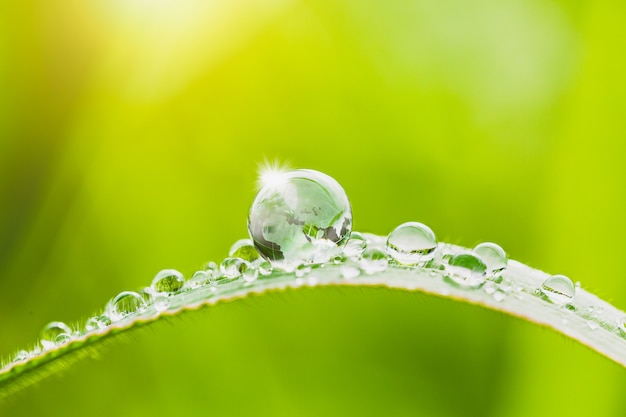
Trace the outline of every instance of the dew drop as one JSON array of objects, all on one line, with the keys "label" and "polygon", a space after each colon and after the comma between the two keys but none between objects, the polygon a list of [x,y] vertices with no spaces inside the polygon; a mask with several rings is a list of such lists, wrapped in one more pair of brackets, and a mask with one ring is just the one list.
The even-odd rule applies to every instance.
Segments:
[{"label": "dew drop", "polygon": [[360,274],[360,269],[355,265],[348,264],[340,267],[340,270],[342,277],[348,280],[351,279],[358,277]]},{"label": "dew drop", "polygon": [[481,258],[487,267],[487,275],[490,277],[498,277],[503,273],[507,266],[508,260],[506,253],[499,245],[491,242],[484,242],[476,246],[472,251]]},{"label": "dew drop", "polygon": [[486,275],[487,267],[483,261],[475,255],[470,253],[464,253],[460,254],[454,255],[449,259],[446,269],[447,277],[454,283],[460,286],[470,288],[476,288],[482,285],[486,280]]},{"label": "dew drop", "polygon": [[167,295],[158,295],[154,298],[154,302],[153,304],[156,311],[160,312],[164,311],[168,309],[170,304],[170,301]]},{"label": "dew drop", "polygon": [[50,349],[62,343],[63,341],[57,342],[58,336],[66,336],[71,339],[72,330],[65,323],[56,321],[50,323],[45,326],[41,333],[41,344],[44,349]]},{"label": "dew drop", "polygon": [[405,265],[415,265],[422,264],[433,259],[437,244],[435,235],[429,227],[421,223],[415,222],[408,222],[400,225],[389,234],[386,243],[386,251],[397,263]]},{"label": "dew drop", "polygon": [[497,302],[502,302],[506,297],[506,293],[500,290],[496,290],[492,295],[492,298]]},{"label": "dew drop", "polygon": [[108,316],[112,322],[118,321],[134,313],[142,313],[147,307],[143,297],[138,293],[130,291],[125,291],[120,293],[110,301],[108,308]]},{"label": "dew drop", "polygon": [[383,271],[388,267],[388,261],[387,254],[381,250],[376,248],[369,247],[364,251],[361,259],[359,263],[363,271],[368,274],[372,274]]},{"label": "dew drop", "polygon": [[175,293],[179,291],[183,288],[185,281],[183,274],[176,270],[172,269],[165,269],[158,272],[152,281],[151,286],[153,292],[158,293]]},{"label": "dew drop", "polygon": [[571,302],[575,295],[575,286],[569,278],[563,275],[554,275],[545,280],[540,289],[541,293],[550,301],[555,304],[561,306]]},{"label": "dew drop", "polygon": [[303,265],[299,265],[295,270],[295,273],[296,277],[302,277],[307,274],[310,273],[312,269],[310,265],[301,264]]},{"label": "dew drop", "polygon": [[105,314],[101,315],[97,318],[98,326],[101,329],[103,329],[111,325],[111,320],[109,316]]},{"label": "dew drop", "polygon": [[258,269],[259,273],[264,276],[270,275],[272,273],[273,269],[271,263],[267,261],[264,261],[259,264]]},{"label": "dew drop", "polygon": [[266,181],[251,206],[248,219],[248,229],[251,238],[260,255],[284,269],[290,271],[302,263],[324,263],[340,251],[350,236],[352,220],[351,208],[346,193],[338,183],[328,175],[312,170],[297,170],[271,175],[271,181]]},{"label": "dew drop", "polygon": [[496,286],[496,284],[490,281],[487,281],[483,287],[483,289],[487,294],[491,295],[495,293],[497,289]]},{"label": "dew drop", "polygon": [[592,330],[595,330],[599,328],[600,326],[600,322],[599,324],[596,320],[590,319],[586,321],[587,326]]},{"label": "dew drop", "polygon": [[343,250],[344,255],[348,257],[356,258],[360,258],[365,250],[367,246],[366,238],[362,234],[358,232],[352,232],[348,241],[345,246]]},{"label": "dew drop", "polygon": [[222,275],[226,278],[236,278],[242,276],[243,273],[252,268],[250,263],[240,258],[226,258],[221,262],[220,268]]},{"label": "dew drop", "polygon": [[192,289],[200,288],[205,286],[212,285],[214,282],[213,274],[210,271],[204,270],[200,271],[196,271],[192,276],[185,284],[187,288]]},{"label": "dew drop", "polygon": [[100,329],[99,324],[98,317],[91,317],[86,321],[85,328],[86,332],[89,332]]},{"label": "dew drop", "polygon": [[241,239],[234,243],[231,247],[229,251],[229,257],[233,257],[240,258],[244,260],[249,262],[253,262],[259,258],[259,254],[254,246],[253,242],[249,239]]},{"label": "dew drop", "polygon": [[30,355],[29,356],[29,352],[24,350],[21,350],[17,352],[14,357],[13,362],[16,363],[22,362],[28,359]]}]

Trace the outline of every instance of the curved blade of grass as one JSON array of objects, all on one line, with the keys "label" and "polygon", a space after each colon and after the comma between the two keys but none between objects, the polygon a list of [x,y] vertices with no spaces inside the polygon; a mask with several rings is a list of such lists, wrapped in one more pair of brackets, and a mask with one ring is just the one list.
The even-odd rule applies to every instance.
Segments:
[{"label": "curved blade of grass", "polygon": [[[204,287],[174,296],[168,310],[159,313],[152,306],[140,315],[132,315],[104,329],[90,332],[63,345],[33,356],[22,362],[11,363],[0,369],[0,398],[6,397],[69,365],[82,358],[93,355],[99,347],[123,335],[150,324],[216,304],[274,291],[282,291],[300,288],[326,286],[354,286],[381,287],[426,293],[479,305],[549,327],[581,343],[626,367],[626,332],[623,327],[624,312],[579,287],[573,301],[564,307],[552,304],[536,290],[550,275],[515,261],[510,261],[501,283],[491,282],[481,289],[468,289],[453,285],[446,278],[445,270],[389,265],[384,271],[347,278],[346,269],[355,266],[328,264],[314,267],[305,277],[297,277],[292,273],[276,271],[248,284],[239,279],[214,287]],[[468,250],[454,245],[440,244],[446,253],[458,253]]]}]

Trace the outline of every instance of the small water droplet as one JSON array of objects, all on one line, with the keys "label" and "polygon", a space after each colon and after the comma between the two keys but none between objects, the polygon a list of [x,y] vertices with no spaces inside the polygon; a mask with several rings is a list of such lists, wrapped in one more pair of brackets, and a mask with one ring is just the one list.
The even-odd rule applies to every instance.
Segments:
[{"label": "small water droplet", "polygon": [[563,275],[554,275],[545,280],[540,289],[541,292],[548,300],[557,305],[563,306],[572,301],[575,295],[575,286],[569,278]]},{"label": "small water droplet", "polygon": [[247,270],[252,267],[248,262],[240,258],[225,258],[220,265],[220,269],[223,276],[230,279],[239,277]]},{"label": "small water droplet", "polygon": [[461,254],[453,255],[449,260],[446,266],[446,276],[454,283],[460,286],[470,288],[476,288],[482,285],[486,280],[486,275],[487,267],[483,261],[475,255],[470,253],[463,253]]},{"label": "small water droplet", "polygon": [[92,331],[97,330],[101,327],[99,327],[98,317],[91,317],[86,321],[85,325],[85,329],[88,333]]},{"label": "small water droplet", "polygon": [[158,295],[154,298],[154,302],[153,304],[156,311],[160,312],[164,311],[168,309],[170,304],[170,300],[168,296],[166,295]]},{"label": "small water droplet", "polygon": [[296,277],[302,277],[307,274],[310,273],[312,269],[310,265],[301,264],[303,265],[299,265],[295,270],[295,273]]},{"label": "small water droplet", "polygon": [[386,252],[397,262],[404,265],[415,265],[422,264],[433,259],[437,244],[435,235],[429,227],[421,223],[415,222],[407,222],[399,226],[390,233],[387,239],[386,246]]},{"label": "small water droplet", "polygon": [[261,275],[266,276],[271,274],[273,270],[271,263],[267,261],[264,261],[259,264],[258,270]]},{"label": "small water droplet", "polygon": [[364,272],[368,274],[372,274],[383,271],[388,267],[388,261],[387,254],[381,250],[373,247],[368,247],[363,253],[359,264]]},{"label": "small water droplet", "polygon": [[50,323],[46,325],[42,331],[41,336],[41,344],[44,349],[50,349],[58,345],[57,338],[62,335],[65,335],[69,338],[71,338],[72,330],[65,323],[56,321]]},{"label": "small water droplet", "polygon": [[104,314],[102,315],[100,315],[97,319],[98,323],[98,327],[101,329],[103,329],[111,325],[111,320],[108,315]]},{"label": "small water droplet", "polygon": [[28,359],[30,355],[29,356],[29,352],[24,350],[19,350],[15,355],[13,361],[15,363],[22,362]]},{"label": "small water droplet", "polygon": [[344,255],[348,257],[357,258],[357,259],[361,257],[367,246],[366,238],[362,234],[358,232],[352,232],[348,241],[346,245],[343,250]]},{"label": "small water droplet", "polygon": [[340,270],[342,277],[349,280],[358,277],[360,274],[360,269],[355,265],[351,264],[347,264],[340,267]]},{"label": "small water droplet", "polygon": [[506,294],[504,292],[500,290],[496,290],[492,295],[492,298],[497,302],[501,302],[506,298]]},{"label": "small water droplet", "polygon": [[214,279],[212,275],[211,271],[204,270],[202,271],[196,271],[192,276],[186,283],[187,288],[194,289],[199,288],[210,285],[214,284]]},{"label": "small water droplet", "polygon": [[490,242],[485,242],[476,246],[472,251],[481,258],[487,267],[487,275],[490,277],[499,277],[507,267],[508,259],[504,250],[497,244]]},{"label": "small water droplet", "polygon": [[183,274],[176,270],[172,269],[165,269],[158,272],[152,281],[151,286],[154,293],[175,293],[181,290],[185,284],[185,280]]},{"label": "small water droplet", "polygon": [[600,324],[596,321],[592,319],[590,319],[586,321],[587,326],[592,330],[595,330],[599,328],[600,326]]},{"label": "small water droplet", "polygon": [[229,257],[236,258],[240,258],[246,261],[250,262],[254,262],[259,258],[259,254],[253,244],[252,240],[248,239],[241,239],[234,243],[231,247],[229,251]]},{"label": "small water droplet", "polygon": [[55,344],[58,346],[67,343],[72,340],[72,335],[63,333],[61,334],[59,334],[55,339]]},{"label": "small water droplet", "polygon": [[264,181],[263,187],[256,197],[249,212],[248,223],[249,234],[257,250],[265,258],[289,272],[302,263],[326,263],[331,257],[340,252],[350,235],[352,222],[351,208],[344,190],[334,179],[323,173],[311,170],[296,170],[268,176],[272,181]]},{"label": "small water droplet", "polygon": [[490,295],[495,293],[497,288],[496,289],[496,284],[490,281],[487,281],[483,287],[483,291],[484,289],[485,293],[490,294]]},{"label": "small water droplet", "polygon": [[[507,279],[505,279],[501,282],[500,287],[500,289],[506,293],[510,293],[514,289],[514,285],[512,281]],[[520,289],[517,291],[521,291],[521,287]]]},{"label": "small water droplet", "polygon": [[135,313],[140,313],[146,310],[146,304],[143,297],[138,293],[130,291],[125,291],[120,293],[109,302],[108,309],[108,316],[111,321],[115,322]]}]

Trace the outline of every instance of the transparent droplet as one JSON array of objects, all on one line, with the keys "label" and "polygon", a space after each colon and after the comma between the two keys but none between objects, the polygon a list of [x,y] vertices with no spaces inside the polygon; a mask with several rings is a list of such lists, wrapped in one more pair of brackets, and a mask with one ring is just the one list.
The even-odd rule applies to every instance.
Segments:
[{"label": "transparent droplet", "polygon": [[388,261],[387,254],[381,250],[376,248],[369,247],[363,252],[362,257],[359,262],[359,264],[364,272],[368,274],[372,274],[378,272],[384,271],[388,265]]},{"label": "transparent droplet", "polygon": [[28,359],[29,357],[30,356],[28,351],[24,350],[19,350],[15,355],[13,361],[15,363],[22,362]]},{"label": "transparent droplet", "polygon": [[72,330],[65,323],[56,321],[50,323],[46,325],[42,331],[41,336],[41,344],[44,349],[49,349],[57,346],[57,338],[61,335],[65,335],[71,338]]},{"label": "transparent droplet", "polygon": [[506,293],[500,290],[496,290],[492,295],[492,298],[497,302],[502,302],[506,297]]},{"label": "transparent droplet", "polygon": [[259,264],[258,270],[261,275],[266,276],[271,274],[273,270],[271,263],[267,261],[264,261]]},{"label": "transparent droplet", "polygon": [[98,326],[101,329],[103,329],[111,325],[111,320],[108,315],[104,314],[102,315],[101,315],[97,318]]},{"label": "transparent droplet", "polygon": [[89,332],[100,329],[98,318],[99,317],[91,317],[86,321],[85,328],[86,331]]},{"label": "transparent droplet", "polygon": [[483,287],[483,289],[487,294],[491,295],[495,293],[497,289],[496,286],[496,284],[490,281],[487,281]]},{"label": "transparent droplet", "polygon": [[302,264],[304,265],[300,265],[295,269],[295,273],[296,277],[302,277],[307,274],[311,272],[312,269],[310,265],[306,265]]},{"label": "transparent droplet", "polygon": [[189,280],[185,284],[187,288],[192,289],[200,288],[205,286],[212,285],[215,281],[211,272],[206,270],[196,271]]},{"label": "transparent droplet", "polygon": [[145,302],[147,306],[151,305],[153,301],[153,295],[154,289],[151,287],[146,287],[137,291],[138,294],[141,295]]},{"label": "transparent droplet", "polygon": [[176,270],[172,269],[166,269],[157,273],[152,281],[151,286],[153,292],[158,293],[175,293],[179,291],[183,288],[185,281],[183,274]]},{"label": "transparent droplet", "polygon": [[297,170],[271,175],[271,180],[266,181],[252,204],[248,219],[248,228],[250,236],[257,250],[264,258],[289,271],[303,263],[324,263],[339,252],[350,236],[352,220],[351,208],[344,190],[334,179],[323,173],[311,170]]},{"label": "transparent droplet", "polygon": [[365,250],[367,246],[367,242],[365,237],[361,233],[357,232],[352,232],[348,241],[345,246],[343,250],[344,255],[348,257],[356,258],[360,258]]},{"label": "transparent droplet", "polygon": [[572,301],[575,295],[575,286],[569,278],[563,275],[554,275],[545,280],[540,289],[541,293],[546,296],[548,300],[557,305],[564,305]]},{"label": "transparent droplet", "polygon": [[487,266],[487,275],[490,277],[499,277],[507,267],[508,259],[504,250],[497,244],[489,242],[484,242],[476,246],[472,251],[479,256]]},{"label": "transparent droplet", "polygon": [[155,310],[159,312],[164,311],[168,309],[170,304],[170,300],[167,295],[157,295],[154,299],[153,305],[154,305]]},{"label": "transparent droplet", "polygon": [[61,333],[63,334],[59,334],[55,339],[55,343],[57,346],[68,342],[72,340],[72,336],[69,334]]},{"label": "transparent droplet", "polygon": [[483,261],[475,255],[470,253],[463,253],[461,254],[453,255],[449,260],[446,266],[446,276],[456,284],[463,287],[474,288],[481,286],[486,280],[486,275],[487,267]]},{"label": "transparent droplet", "polygon": [[253,269],[252,265],[248,262],[240,258],[225,258],[220,265],[220,269],[223,277],[228,278],[236,278],[241,276],[249,270],[249,269]]},{"label": "transparent droplet", "polygon": [[258,269],[255,268],[253,264],[248,263],[248,264],[242,271],[242,278],[248,283],[255,281],[257,278],[259,273]]},{"label": "transparent droplet", "polygon": [[125,291],[120,293],[110,301],[108,308],[108,317],[114,322],[118,321],[134,313],[140,313],[146,310],[146,304],[143,297],[138,293],[130,291]]},{"label": "transparent droplet", "polygon": [[358,277],[360,274],[360,270],[356,265],[348,264],[340,267],[340,270],[342,277],[349,280]]},{"label": "transparent droplet", "polygon": [[422,264],[434,258],[434,253],[437,247],[437,243],[435,235],[429,227],[421,223],[415,222],[407,222],[399,226],[390,233],[387,239],[386,246],[386,251],[397,263],[405,265],[415,265]]},{"label": "transparent droplet", "polygon": [[599,324],[596,320],[590,319],[586,321],[587,326],[592,330],[595,330],[599,328],[600,326],[600,322]]},{"label": "transparent droplet", "polygon": [[234,243],[231,247],[229,253],[229,257],[233,257],[240,258],[244,260],[249,262],[253,262],[259,258],[259,254],[254,246],[253,242],[249,239],[241,239]]}]

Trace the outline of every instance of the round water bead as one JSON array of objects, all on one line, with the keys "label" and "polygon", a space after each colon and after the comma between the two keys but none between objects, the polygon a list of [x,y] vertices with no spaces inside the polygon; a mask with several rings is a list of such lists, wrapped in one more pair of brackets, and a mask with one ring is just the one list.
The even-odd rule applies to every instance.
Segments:
[{"label": "round water bead", "polygon": [[155,293],[175,293],[179,291],[183,288],[185,281],[183,274],[176,270],[172,269],[165,269],[158,272],[152,281],[151,287]]},{"label": "round water bead", "polygon": [[196,271],[192,276],[186,283],[187,288],[194,289],[206,286],[213,284],[215,280],[211,271],[202,270],[204,271]]},{"label": "round water bead", "polygon": [[360,267],[362,268],[364,272],[368,274],[372,274],[383,271],[388,267],[388,261],[387,254],[381,250],[376,248],[367,248],[363,253],[362,257],[359,262]]},{"label": "round water bead", "polygon": [[146,307],[147,307],[143,297],[138,293],[130,291],[125,291],[120,293],[110,301],[108,308],[109,317],[113,322],[118,321],[134,313],[139,313],[145,311]]},{"label": "round water bead", "polygon": [[259,254],[255,247],[253,242],[249,239],[242,239],[234,243],[231,247],[229,253],[229,257],[240,258],[244,260],[249,262],[253,262],[259,258]]},{"label": "round water bead", "polygon": [[456,284],[463,287],[472,288],[476,288],[482,285],[486,280],[487,267],[482,259],[471,253],[464,253],[460,254],[454,255],[448,260],[446,267],[446,276]]},{"label": "round water bead", "polygon": [[22,362],[28,359],[29,356],[29,352],[25,350],[21,350],[17,352],[14,357],[13,362],[17,363],[18,362]]},{"label": "round water bead", "polygon": [[506,268],[508,263],[508,259],[504,250],[497,244],[490,242],[484,242],[476,246],[472,251],[482,259],[487,266],[487,274],[491,277],[497,277],[501,275]]},{"label": "round water bead", "polygon": [[72,330],[65,323],[56,321],[50,323],[45,326],[41,333],[41,344],[44,349],[49,349],[54,347],[63,342],[61,341],[57,342],[58,336],[67,336],[68,339],[71,338]]},{"label": "round water bead", "polygon": [[358,258],[362,255],[365,250],[367,246],[366,238],[362,234],[358,232],[352,232],[348,241],[345,246],[343,250],[344,256]]},{"label": "round water bead", "polygon": [[273,270],[271,263],[268,261],[263,261],[259,263],[258,267],[258,271],[260,275],[266,276],[271,274]]},{"label": "round water bead", "polygon": [[96,316],[97,317],[92,317],[87,320],[85,324],[85,332],[89,332],[100,329],[99,323],[98,319],[100,318]]},{"label": "round water bead", "polygon": [[104,314],[97,317],[98,327],[101,329],[103,329],[111,325],[111,320],[108,315]]},{"label": "round water bead", "polygon": [[554,275],[545,280],[540,289],[541,293],[544,295],[553,303],[561,306],[571,302],[575,295],[576,288],[572,281],[567,276],[561,275]]},{"label": "round water bead", "polygon": [[249,273],[249,269],[250,270],[254,269],[250,263],[240,258],[225,258],[220,265],[220,269],[223,276],[227,278],[236,278]]},{"label": "round water bead", "polygon": [[435,235],[429,227],[419,222],[407,222],[399,226],[390,233],[386,242],[386,251],[397,263],[405,265],[413,265],[422,264],[433,259],[437,244]]},{"label": "round water bead", "polygon": [[328,175],[312,170],[296,170],[270,176],[272,181],[267,181],[256,197],[249,211],[248,228],[250,236],[258,252],[266,259],[285,269],[290,270],[303,263],[326,262],[340,251],[350,236],[352,221],[351,209],[346,193],[338,183]]}]

